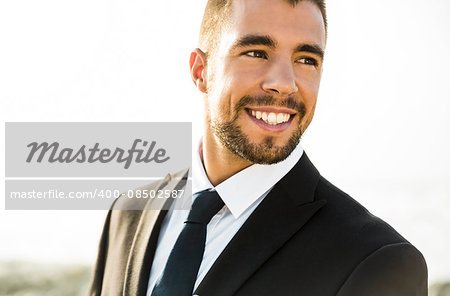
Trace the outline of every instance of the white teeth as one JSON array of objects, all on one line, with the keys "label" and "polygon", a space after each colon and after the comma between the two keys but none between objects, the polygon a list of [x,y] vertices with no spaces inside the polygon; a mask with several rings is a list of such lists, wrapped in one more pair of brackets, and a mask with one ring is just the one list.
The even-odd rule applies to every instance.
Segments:
[{"label": "white teeth", "polygon": [[265,121],[267,121],[268,117],[267,113],[263,112],[262,115],[262,119]]},{"label": "white teeth", "polygon": [[275,124],[277,120],[277,117],[275,113],[271,112],[270,114],[269,112],[268,119],[269,124]]},{"label": "white teeth", "polygon": [[270,113],[258,111],[251,110],[251,115],[257,119],[261,119],[270,125],[275,125],[283,123],[289,121],[291,114],[283,113],[278,113],[270,112]]},{"label": "white teeth", "polygon": [[276,120],[278,124],[283,122],[285,121],[284,118],[285,120],[285,115],[281,113],[279,113],[278,115],[277,113]]}]

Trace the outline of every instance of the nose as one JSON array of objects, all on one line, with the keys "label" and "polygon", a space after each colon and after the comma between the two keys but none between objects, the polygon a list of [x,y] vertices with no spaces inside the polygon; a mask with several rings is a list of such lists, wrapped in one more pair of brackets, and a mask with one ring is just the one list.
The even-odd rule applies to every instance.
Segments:
[{"label": "nose", "polygon": [[271,94],[276,94],[284,96],[290,95],[298,91],[296,80],[292,63],[290,61],[283,61],[279,60],[273,62],[269,67],[265,75],[262,85],[263,90]]}]

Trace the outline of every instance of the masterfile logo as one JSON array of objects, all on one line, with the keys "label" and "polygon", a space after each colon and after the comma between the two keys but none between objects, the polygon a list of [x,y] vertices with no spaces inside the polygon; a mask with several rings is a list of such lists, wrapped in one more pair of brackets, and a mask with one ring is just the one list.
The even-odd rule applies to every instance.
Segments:
[{"label": "masterfile logo", "polygon": [[6,153],[6,177],[117,177],[163,177],[170,172],[175,172],[191,166],[191,123],[90,123],[57,122],[53,123],[6,123],[5,133]]},{"label": "masterfile logo", "polygon": [[[6,209],[108,209],[113,201],[118,198],[153,199],[169,199],[180,198],[189,186],[186,176],[184,183],[186,186],[162,189],[168,181],[166,176],[182,171],[190,172],[191,162],[191,123],[77,123],[57,122],[53,123],[5,123],[5,148],[6,173],[5,186],[6,196],[5,201]],[[160,182],[161,188],[146,187],[149,183]]]},{"label": "masterfile logo", "polygon": [[[41,163],[45,157],[47,162],[54,163],[52,162],[69,163],[75,162],[82,163],[92,163],[96,162],[107,163],[112,161],[116,161],[119,163],[124,163],[124,168],[128,169],[133,161],[133,160],[137,163],[149,163],[153,161],[156,163],[162,163],[167,161],[171,158],[166,155],[166,149],[162,148],[156,149],[156,152],[153,153],[157,141],[148,142],[141,139],[135,139],[133,142],[132,147],[128,150],[117,147],[112,150],[107,148],[99,149],[100,143],[95,143],[94,147],[88,148],[83,144],[79,149],[65,148],[60,149],[60,145],[57,141],[50,144],[46,142],[39,143],[33,142],[26,146],[30,148],[30,152],[26,160],[29,163],[35,159],[36,162]],[[140,144],[145,149],[138,149]]]}]

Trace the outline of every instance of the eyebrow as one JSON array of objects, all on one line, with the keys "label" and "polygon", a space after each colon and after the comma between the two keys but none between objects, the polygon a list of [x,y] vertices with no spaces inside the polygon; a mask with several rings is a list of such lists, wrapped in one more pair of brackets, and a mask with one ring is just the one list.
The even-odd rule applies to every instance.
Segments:
[{"label": "eyebrow", "polygon": [[307,52],[318,55],[321,58],[325,57],[324,56],[324,51],[319,45],[315,44],[301,44],[296,47],[295,52]]},{"label": "eyebrow", "polygon": [[252,45],[260,45],[267,46],[271,48],[276,48],[277,44],[270,36],[262,35],[245,35],[237,40],[232,46],[231,49],[233,50],[244,47]]},{"label": "eyebrow", "polygon": [[[265,46],[269,47],[273,49],[277,47],[277,42],[269,36],[265,35],[257,35],[249,34],[251,35],[246,35],[240,38],[232,45],[231,50],[233,51],[245,47],[253,45],[258,45]],[[321,58],[325,57],[324,56],[324,51],[319,45],[315,44],[300,44],[295,48],[294,52],[308,52],[317,55]]]}]

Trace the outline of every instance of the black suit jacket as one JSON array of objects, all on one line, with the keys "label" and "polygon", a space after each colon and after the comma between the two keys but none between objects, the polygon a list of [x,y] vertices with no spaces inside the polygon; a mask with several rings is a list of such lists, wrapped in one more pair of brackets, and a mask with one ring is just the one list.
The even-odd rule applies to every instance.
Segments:
[{"label": "black suit jacket", "polygon": [[[301,295],[310,296],[389,295],[396,296],[427,295],[427,267],[422,254],[404,238],[385,222],[369,213],[364,207],[323,178],[305,154],[288,174],[278,182],[233,238],[211,268],[195,292],[199,296],[260,295]],[[161,224],[166,212],[145,210],[138,211],[113,210],[126,208],[131,201],[119,199],[108,214],[102,236],[90,295],[146,295],[149,275]],[[185,171],[148,186],[149,189],[181,187],[186,175]],[[155,202],[140,200],[141,206],[146,207]]]}]

